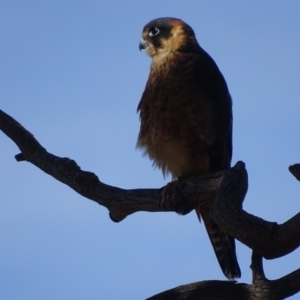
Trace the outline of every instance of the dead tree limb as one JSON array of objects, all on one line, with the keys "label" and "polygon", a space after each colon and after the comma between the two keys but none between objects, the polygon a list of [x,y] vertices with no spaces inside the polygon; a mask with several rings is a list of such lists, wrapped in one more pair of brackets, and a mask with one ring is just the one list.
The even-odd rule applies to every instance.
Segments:
[{"label": "dead tree limb", "polygon": [[221,183],[213,206],[210,212],[212,217],[219,225],[223,227],[225,231],[267,259],[274,259],[285,255],[293,251],[299,247],[300,236],[300,212],[283,224],[279,225],[275,222],[269,222],[245,212],[242,208],[242,203],[246,195],[248,182],[247,171],[242,163],[237,163],[235,167],[230,169]]},{"label": "dead tree limb", "polygon": [[[247,172],[243,162],[239,162],[231,169],[199,177],[193,177],[177,181],[168,187],[168,204],[162,204],[162,192],[164,187],[159,189],[137,189],[125,190],[102,183],[94,173],[82,171],[75,161],[68,158],[60,158],[48,152],[45,148],[41,146],[34,136],[11,117],[0,110],[0,128],[8,137],[14,141],[21,151],[16,157],[17,161],[28,161],[59,181],[67,185],[83,196],[107,208],[113,221],[118,222],[135,212],[142,211],[154,212],[165,211],[174,211],[178,213],[185,214],[194,209],[198,204],[206,201],[216,195],[215,200],[210,212],[212,217],[224,230],[237,239],[254,250],[257,256],[253,256],[253,285],[237,284],[235,282],[207,281],[191,284],[162,293],[163,298],[158,295],[149,299],[156,300],[161,299],[184,299],[179,297],[171,296],[175,289],[178,295],[184,294],[185,299],[282,299],[300,291],[300,269],[277,280],[269,281],[264,277],[262,266],[256,258],[262,256],[268,259],[276,258],[290,253],[300,245],[300,213],[280,225],[274,222],[269,222],[245,212],[242,208],[242,203],[246,195],[248,183]],[[299,180],[300,176],[299,165],[290,166],[290,170]],[[212,298],[216,291],[218,296]]]},{"label": "dead tree limb", "polygon": [[117,223],[132,213],[140,211],[156,212],[167,211],[175,211],[182,214],[186,214],[192,210],[197,206],[197,202],[186,202],[184,197],[179,196],[188,193],[199,194],[195,201],[207,201],[216,192],[225,172],[219,172],[202,177],[197,177],[187,180],[181,182],[170,189],[170,201],[168,206],[162,205],[161,198],[162,189],[137,189],[125,190],[102,183],[94,173],[81,170],[75,161],[68,158],[61,158],[50,153],[35,139],[33,135],[14,119],[0,110],[0,128],[19,148],[21,153],[15,156],[17,161],[28,161],[57,180],[67,185],[81,195],[100,204],[109,210],[111,219]]},{"label": "dead tree limb", "polygon": [[220,281],[214,280],[197,282],[181,286],[163,292],[146,299],[149,300],[199,300],[277,300],[285,299],[300,291],[300,269],[297,270],[277,280],[269,280],[264,276],[262,264],[262,257],[253,251],[252,258],[252,266],[253,280],[252,284],[238,283],[235,281]]},{"label": "dead tree limb", "polygon": [[[140,211],[156,212],[167,211],[174,211],[178,213],[185,214],[191,211],[200,203],[206,201],[218,192],[215,202],[211,210],[211,217],[230,234],[243,243],[266,258],[270,259],[282,256],[291,252],[300,245],[300,217],[299,213],[286,222],[280,225],[274,222],[269,222],[245,212],[242,208],[242,203],[247,192],[248,178],[244,163],[239,162],[232,168],[227,171],[213,173],[206,176],[194,177],[179,181],[168,188],[168,205],[162,205],[162,189],[137,189],[125,190],[102,183],[94,173],[81,170],[74,160],[67,158],[61,158],[49,153],[39,143],[32,134],[11,117],[0,110],[0,129],[10,138],[14,141],[21,151],[17,156],[17,160],[27,160],[51,176],[67,185],[83,196],[98,203],[108,209],[112,220],[119,222],[132,213]],[[197,195],[197,197],[185,197],[190,194]],[[295,164],[294,171],[297,168]]]}]

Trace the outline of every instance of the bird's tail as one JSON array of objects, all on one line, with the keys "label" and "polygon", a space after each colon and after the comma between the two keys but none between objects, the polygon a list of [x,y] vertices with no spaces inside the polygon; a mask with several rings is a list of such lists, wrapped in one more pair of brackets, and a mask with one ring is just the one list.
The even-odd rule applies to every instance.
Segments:
[{"label": "bird's tail", "polygon": [[240,278],[241,276],[241,272],[237,261],[235,247],[235,242],[234,238],[227,234],[214,222],[209,218],[209,207],[201,207],[196,208],[197,217],[198,215],[199,220],[203,219],[205,226],[213,247],[220,266],[225,276],[229,279]]}]

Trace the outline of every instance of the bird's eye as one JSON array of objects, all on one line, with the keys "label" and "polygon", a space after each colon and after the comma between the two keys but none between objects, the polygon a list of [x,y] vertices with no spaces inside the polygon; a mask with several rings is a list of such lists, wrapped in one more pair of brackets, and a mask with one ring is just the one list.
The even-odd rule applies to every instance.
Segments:
[{"label": "bird's eye", "polygon": [[149,36],[155,36],[159,34],[160,30],[156,27],[151,27],[153,28],[150,28],[149,32]]}]

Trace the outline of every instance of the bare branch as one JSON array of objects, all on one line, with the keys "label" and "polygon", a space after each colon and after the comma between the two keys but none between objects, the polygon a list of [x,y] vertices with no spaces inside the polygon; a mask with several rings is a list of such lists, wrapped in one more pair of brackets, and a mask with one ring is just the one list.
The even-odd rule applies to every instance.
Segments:
[{"label": "bare branch", "polygon": [[0,110],[0,129],[17,144],[21,152],[17,157],[18,161],[27,160],[51,176],[67,185],[83,196],[104,206],[109,210],[111,219],[117,223],[132,213],[140,211],[156,212],[163,211],[173,211],[183,214],[190,212],[200,203],[210,200],[219,191],[211,211],[211,217],[231,235],[263,256],[268,259],[279,257],[291,252],[300,245],[300,213],[281,225],[258,218],[242,210],[242,203],[247,191],[247,174],[244,163],[239,162],[232,168],[227,171],[213,173],[206,176],[191,177],[184,180],[177,181],[168,186],[168,202],[162,205],[162,189],[137,189],[125,190],[102,183],[94,173],[81,170],[74,160],[67,158],[61,158],[47,152],[32,135],[15,120]]},{"label": "bare branch", "polygon": [[[83,196],[104,206],[109,210],[111,219],[117,223],[132,213],[140,211],[156,212],[161,211],[173,211],[183,214],[190,212],[200,203],[207,201],[215,197],[211,210],[211,216],[224,230],[237,239],[254,250],[252,259],[253,281],[252,285],[227,281],[205,281],[182,286],[149,298],[153,300],[164,299],[202,299],[283,299],[296,293],[300,290],[300,269],[277,280],[270,281],[265,278],[262,266],[262,256],[268,259],[279,257],[291,252],[300,245],[300,213],[281,225],[261,219],[246,212],[242,208],[242,203],[246,195],[248,183],[247,173],[243,162],[239,162],[231,169],[199,177],[191,177],[184,180],[176,181],[169,185],[167,189],[139,189],[125,190],[102,183],[94,173],[82,171],[75,161],[68,158],[61,158],[47,152],[45,148],[40,145],[33,135],[12,118],[0,110],[0,129],[10,138],[14,141],[21,151],[16,157],[16,161],[28,161],[59,181],[67,185]],[[300,165],[290,166],[290,171],[299,179]],[[162,203],[162,191],[167,192],[167,202]]]},{"label": "bare branch", "polygon": [[211,217],[231,235],[267,259],[279,257],[291,252],[300,245],[300,213],[288,221],[281,225],[258,218],[242,210],[242,203],[247,191],[248,178],[244,163],[239,162],[232,168],[227,171],[219,172],[199,177],[193,177],[175,182],[168,186],[168,202],[162,204],[162,189],[137,189],[125,190],[102,183],[94,173],[82,171],[75,161],[68,158],[61,158],[47,152],[45,148],[40,145],[33,135],[12,118],[0,110],[0,129],[17,144],[21,152],[17,157],[18,161],[27,160],[51,176],[67,185],[83,196],[104,206],[109,210],[111,219],[117,223],[132,213],[140,211],[156,212],[163,211],[174,211],[182,214],[186,214],[195,208],[198,204],[209,200],[219,191],[211,211]]},{"label": "bare branch", "polygon": [[242,203],[246,194],[248,181],[245,166],[242,162],[238,162],[235,167],[230,169],[226,175],[219,188],[217,196],[210,212],[212,217],[219,225],[223,227],[225,231],[267,259],[272,259],[286,255],[296,249],[300,244],[300,212],[286,222],[280,225],[274,222],[269,222],[245,212],[242,208]]},{"label": "bare branch", "polygon": [[291,165],[289,168],[289,171],[293,174],[298,181],[300,181],[300,164],[293,164],[295,165]]},{"label": "bare branch", "polygon": [[239,300],[243,299],[248,300],[280,300],[285,299],[295,294],[300,291],[300,269],[297,270],[279,279],[270,281],[271,280],[266,279],[264,275],[261,256],[253,252],[252,259],[253,284],[237,283],[234,281],[218,281],[214,280],[197,282],[177,287],[163,292],[149,298],[146,300],[179,300],[183,299],[188,300]]},{"label": "bare branch", "polygon": [[252,271],[252,276],[253,276],[252,280],[253,282],[257,282],[261,280],[264,281],[266,280],[265,274],[264,273],[262,260],[262,256],[253,251],[252,256],[252,263],[250,267],[251,267]]},{"label": "bare branch", "polygon": [[162,205],[161,198],[162,189],[137,189],[125,190],[102,183],[94,173],[81,170],[74,160],[67,158],[60,158],[50,153],[43,147],[39,143],[29,131],[7,114],[0,110],[0,128],[9,138],[13,140],[22,152],[16,156],[17,161],[28,161],[36,166],[59,181],[67,185],[81,195],[104,206],[109,210],[111,219],[117,223],[132,213],[140,211],[156,212],[165,211],[175,211],[179,213],[188,213],[198,204],[185,202],[185,197],[179,197],[175,194],[179,191],[183,193],[199,193],[197,201],[200,202],[211,198],[212,193],[215,193],[222,179],[224,172],[215,173],[204,177],[193,178],[181,182],[173,186],[169,189],[170,195],[170,199],[175,199],[174,201],[170,201],[169,205]]}]

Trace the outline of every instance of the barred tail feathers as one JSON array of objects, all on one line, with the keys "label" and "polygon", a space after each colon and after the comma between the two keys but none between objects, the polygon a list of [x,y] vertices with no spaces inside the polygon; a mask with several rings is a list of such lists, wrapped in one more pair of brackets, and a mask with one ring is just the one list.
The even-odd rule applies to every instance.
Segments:
[{"label": "barred tail feathers", "polygon": [[240,278],[241,276],[241,272],[237,261],[235,249],[235,242],[234,238],[230,236],[220,229],[218,225],[212,221],[209,217],[209,207],[197,207],[196,212],[199,220],[203,219],[207,232],[214,250],[220,266],[225,276],[229,279]]}]

